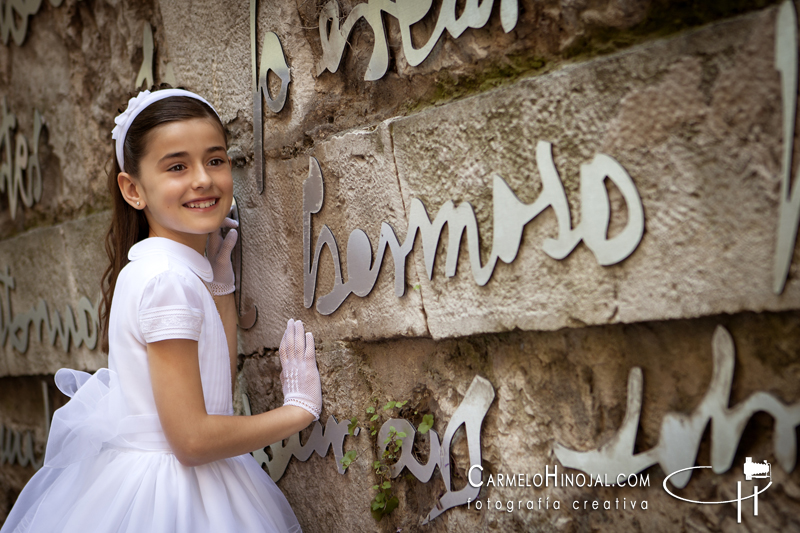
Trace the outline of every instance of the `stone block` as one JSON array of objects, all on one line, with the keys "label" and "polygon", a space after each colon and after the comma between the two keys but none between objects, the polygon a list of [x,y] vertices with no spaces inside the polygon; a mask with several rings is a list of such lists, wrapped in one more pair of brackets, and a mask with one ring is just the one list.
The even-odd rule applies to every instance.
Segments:
[{"label": "stone block", "polygon": [[[445,255],[440,246],[432,281],[422,275],[422,295],[429,330],[434,339],[513,329],[543,330],[590,324],[672,319],[744,311],[795,309],[800,305],[800,283],[796,275],[800,254],[796,247],[794,266],[783,295],[773,295],[772,263],[777,230],[781,140],[781,99],[778,73],[774,68],[774,11],[767,11],[561,70],[394,121],[391,125],[397,169],[406,208],[415,197],[425,202],[431,219],[446,201],[473,203],[479,225],[484,263],[492,244],[492,175],[500,174],[524,203],[533,203],[542,188],[535,147],[540,140],[552,143],[553,158],[570,205],[573,229],[581,222],[579,170],[601,152],[615,159],[629,173],[644,206],[645,228],[640,244],[625,261],[605,267],[582,242],[563,260],[554,259],[543,251],[544,240],[559,235],[551,208],[526,225],[518,257],[510,264],[499,263],[485,287],[474,282],[464,241],[455,278],[445,278]],[[609,235],[613,237],[626,225],[626,205],[616,188],[608,185],[611,207]],[[425,271],[423,255],[418,248],[414,256],[419,273]]]},{"label": "stone block", "polygon": [[[103,246],[103,239],[109,223],[109,212],[105,212],[46,228],[37,229],[0,243],[0,276],[4,276],[2,290],[2,324],[0,330],[3,340],[0,361],[0,376],[19,375],[53,374],[62,366],[92,371],[107,365],[106,355],[100,351],[97,327],[94,320],[100,298],[100,280],[107,263]],[[71,331],[69,346],[65,344],[67,331]]]},{"label": "stone block", "polygon": [[[417,241],[406,263],[405,297],[394,297],[394,257],[387,253],[375,288],[363,299],[351,295],[328,317],[302,307],[302,187],[308,172],[308,156],[267,160],[267,188],[259,207],[244,209],[245,298],[272,303],[271,317],[242,336],[244,353],[277,346],[286,318],[300,318],[325,337],[375,339],[421,334],[441,338],[513,330],[548,330],[598,324],[686,318],[744,311],[796,309],[800,303],[800,285],[796,275],[800,252],[796,247],[794,266],[782,295],[772,293],[781,147],[779,74],[774,68],[774,11],[768,10],[544,75],[406,117],[386,120],[378,126],[337,135],[315,145],[309,152],[320,161],[325,190],[322,211],[312,216],[311,241],[315,244],[324,223],[330,227],[340,250],[343,281],[347,281],[346,237],[356,229],[364,230],[376,252],[381,222],[389,222],[403,244],[413,203],[421,200],[431,221],[446,202],[473,206],[480,237],[481,264],[485,265],[492,251],[494,224],[513,214],[493,211],[494,180],[499,175],[523,204],[532,204],[543,191],[541,172],[550,156],[570,209],[568,224],[579,229],[583,217],[581,171],[601,153],[620,164],[632,182],[643,209],[644,235],[630,254],[617,263],[603,266],[600,257],[582,241],[561,260],[545,252],[547,240],[559,236],[559,219],[550,207],[526,224],[517,256],[499,260],[487,284],[477,283],[470,267],[469,237],[462,237],[455,276],[447,278],[449,226],[442,230],[429,282],[426,272],[432,254]],[[633,207],[610,180],[605,180],[607,200],[587,196],[587,205],[609,205],[609,240],[627,228]],[[334,265],[327,251],[321,253],[316,299],[333,288]],[[267,241],[268,234],[286,237]]]},{"label": "stone block", "polygon": [[[800,395],[797,385],[800,367],[796,354],[800,335],[800,312],[744,313],[681,320],[620,324],[539,332],[523,331],[449,339],[396,339],[384,342],[323,342],[318,345],[318,360],[322,376],[323,420],[332,415],[340,421],[356,417],[362,430],[358,437],[345,437],[343,450],[356,450],[358,457],[344,475],[338,474],[332,451],[304,462],[293,457],[278,484],[298,516],[304,531],[375,530],[369,511],[370,500],[377,493],[369,487],[379,481],[369,467],[376,458],[376,441],[368,436],[369,417],[364,408],[391,400],[409,402],[402,410],[379,411],[381,424],[390,417],[406,418],[418,427],[424,414],[434,415],[434,429],[441,437],[476,374],[490,380],[497,394],[484,419],[480,437],[484,483],[479,499],[492,501],[492,509],[461,506],[449,510],[426,527],[432,531],[535,530],[569,531],[587,529],[637,531],[681,530],[696,519],[692,505],[670,497],[661,486],[665,474],[658,465],[644,471],[650,485],[633,487],[565,486],[561,473],[574,476],[580,471],[566,468],[553,454],[555,443],[580,451],[595,450],[617,435],[625,416],[628,396],[627,377],[634,367],[641,368],[643,377],[642,408],[636,439],[637,454],[653,449],[663,436],[662,423],[669,414],[692,414],[708,393],[714,372],[712,339],[719,325],[729,331],[735,346],[734,378],[729,397],[718,398],[734,409],[757,393],[768,394],[788,405],[797,405]],[[774,422],[760,413],[751,418],[741,438],[738,458],[729,470],[716,474],[694,474],[683,494],[707,495],[725,489],[734,499],[745,454],[759,460],[774,457]],[[387,530],[415,530],[445,490],[438,470],[426,484],[405,472],[391,481],[401,506],[379,524]],[[242,382],[256,414],[282,405],[276,352],[269,352],[244,358]],[[463,488],[470,463],[466,446],[474,444],[458,432],[451,449],[452,484]],[[497,484],[498,474],[528,476],[550,473],[558,468],[558,487],[509,486]],[[797,512],[797,498],[778,498],[768,491],[758,503],[772,506],[770,517],[777,523],[788,523]],[[800,469],[786,471],[771,458],[773,486],[797,495]],[[428,438],[418,434],[415,442],[404,440],[422,463],[429,449]],[[698,465],[710,460],[707,451],[713,444],[706,436],[699,447]],[[611,500],[612,510],[583,508],[583,501]],[[763,510],[754,519],[751,508],[743,504],[743,520],[762,525]],[[494,502],[514,502],[514,512],[497,512]],[[648,509],[631,509],[630,500],[648,500]],[[706,518],[721,521],[723,513],[711,508]],[[542,508],[527,509],[528,500],[537,506],[540,496]],[[560,500],[561,510],[553,510],[553,501]],[[301,442],[306,442],[308,430],[302,433]]]},{"label": "stone block", "polygon": [[[243,209],[241,214],[244,263],[244,308],[254,304],[259,308],[259,317],[253,330],[240,331],[240,351],[251,353],[265,347],[277,348],[289,318],[301,319],[319,339],[344,339],[351,338],[378,339],[394,337],[427,335],[420,293],[409,287],[407,296],[398,300],[394,294],[394,279],[391,261],[385,261],[375,287],[369,297],[363,299],[351,295],[333,317],[321,315],[313,308],[305,309],[303,301],[303,184],[309,173],[309,156],[303,155],[291,160],[268,160],[264,207]],[[337,236],[344,281],[348,279],[346,267],[347,236],[352,229],[362,228],[372,240],[373,255],[376,250],[382,221],[388,221],[395,227],[405,227],[405,213],[395,170],[388,125],[382,124],[373,131],[356,131],[333,137],[316,146],[312,154],[320,163],[324,179],[326,201],[319,214],[312,217],[311,242],[314,247],[323,224],[327,224]],[[325,248],[321,254],[316,296],[327,294],[333,286],[334,268],[330,253]],[[412,287],[417,281],[413,275],[406,280]]]},{"label": "stone block", "polygon": [[159,3],[162,27],[155,29],[160,32],[165,46],[159,50],[161,60],[172,64],[178,85],[186,87],[201,94],[216,108],[224,124],[233,121],[241,110],[252,116],[252,98],[250,61],[249,6],[246,2],[230,3],[206,0],[200,2],[182,0]]}]

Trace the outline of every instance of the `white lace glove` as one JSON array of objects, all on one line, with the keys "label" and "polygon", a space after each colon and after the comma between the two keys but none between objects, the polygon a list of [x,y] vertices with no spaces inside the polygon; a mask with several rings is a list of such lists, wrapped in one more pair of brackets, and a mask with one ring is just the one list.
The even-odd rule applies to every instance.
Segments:
[{"label": "white lace glove", "polygon": [[320,375],[316,365],[314,340],[311,332],[305,333],[302,322],[290,319],[287,324],[287,328],[280,343],[279,352],[282,369],[280,376],[284,397],[284,405],[294,405],[302,408],[311,413],[318,421],[322,406],[322,397]]},{"label": "white lace glove", "polygon": [[[231,259],[231,253],[237,241],[238,233],[234,228],[238,227],[238,222],[226,216],[220,229],[211,233],[208,240],[206,254],[213,271],[213,279],[209,286],[212,295],[217,296],[231,294],[235,289],[235,281],[233,267]],[[223,240],[222,233],[222,228],[231,228]]]}]

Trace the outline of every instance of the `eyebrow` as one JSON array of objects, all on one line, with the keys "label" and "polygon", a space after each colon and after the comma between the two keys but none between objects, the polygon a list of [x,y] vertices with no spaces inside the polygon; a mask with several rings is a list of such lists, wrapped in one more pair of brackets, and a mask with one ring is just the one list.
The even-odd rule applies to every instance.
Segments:
[{"label": "eyebrow", "polygon": [[[184,157],[188,156],[188,152],[184,151],[167,154],[161,158],[158,162],[159,164],[165,160],[175,158]],[[225,147],[221,146],[214,146],[205,150],[205,154],[210,154],[219,151],[226,152]]]}]

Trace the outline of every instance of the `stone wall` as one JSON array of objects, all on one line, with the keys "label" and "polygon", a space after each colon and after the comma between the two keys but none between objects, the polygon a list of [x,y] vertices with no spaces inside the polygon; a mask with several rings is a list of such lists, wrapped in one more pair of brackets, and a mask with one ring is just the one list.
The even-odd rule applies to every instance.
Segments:
[{"label": "stone wall", "polygon": [[[170,82],[199,92],[215,105],[228,131],[242,229],[242,311],[257,307],[256,325],[239,333],[240,371],[235,399],[241,413],[244,393],[254,413],[282,405],[277,349],[287,318],[300,318],[315,334],[325,402],[321,421],[359,419],[361,434],[344,438],[342,451],[357,451],[355,462],[340,475],[333,452],[303,461],[293,458],[279,481],[305,531],[654,530],[727,531],[737,527],[736,505],[699,505],[678,501],[663,490],[669,462],[644,466],[648,487],[498,487],[498,475],[579,474],[560,460],[556,450],[611,450],[633,412],[636,368],[642,369],[641,413],[623,464],[654,450],[697,450],[696,465],[715,465],[715,472],[695,472],[680,496],[703,501],[734,500],[745,457],[772,463],[772,487],[760,497],[757,517],[749,500],[742,504],[743,526],[753,530],[800,530],[800,473],[795,469],[800,373],[800,247],[791,239],[789,273],[783,290],[775,292],[777,234],[797,225],[782,191],[786,100],[775,58],[780,4],[767,1],[497,1],[483,26],[444,34],[419,65],[407,55],[409,43],[421,48],[451,8],[464,16],[477,2],[435,2],[406,33],[392,2],[369,2],[385,10],[380,23],[356,21],[337,70],[320,34],[320,14],[338,5],[341,25],[363,2],[266,1],[233,3],[215,0],[154,2],[66,0],[58,6],[43,1],[37,13],[0,22],[9,42],[0,48],[0,93],[5,97],[5,142],[0,151],[0,176],[9,176],[0,198],[0,304],[0,422],[2,426],[0,521],[33,471],[22,451],[8,462],[15,438],[31,440],[34,463],[43,457],[47,414],[65,403],[51,377],[62,366],[94,371],[108,362],[97,341],[97,312],[110,204],[107,186],[114,112],[135,91],[137,75],[153,70],[147,82]],[[441,440],[476,375],[488,380],[495,392],[477,441],[462,429],[450,436],[451,493],[467,486],[471,447],[479,446],[483,471],[482,505],[461,505],[420,526],[448,490],[439,466],[425,484],[406,471],[393,482],[399,508],[376,524],[370,512],[378,451],[365,409],[378,405],[379,420],[402,417],[418,427],[429,413]],[[735,425],[730,417],[685,433],[669,424],[676,414],[696,415],[710,396],[722,409],[769,397],[791,407],[778,422],[763,412],[744,418],[741,439],[728,442],[733,466],[721,469],[717,429]],[[251,26],[254,21],[258,65],[269,31],[278,36],[291,75],[285,107],[254,120]],[[437,241],[405,240],[420,218],[422,204],[430,221],[448,216]],[[735,353],[729,395],[712,394],[724,355]],[[37,150],[42,194],[31,206],[33,166],[18,163]],[[374,49],[384,42],[388,42],[387,73],[372,81]],[[428,461],[432,435],[405,441],[417,461]],[[23,176],[21,196],[10,194],[15,162]],[[282,82],[273,70],[264,76],[273,98]],[[260,192],[257,150],[263,152],[264,192]],[[314,257],[329,228],[335,242]],[[519,17],[509,30],[507,10],[516,3]],[[381,410],[388,400],[408,400],[401,409]],[[43,116],[37,143],[35,109]],[[258,127],[263,128],[263,146],[255,147]],[[782,423],[792,428],[773,443]],[[152,27],[153,53],[145,44]]]}]

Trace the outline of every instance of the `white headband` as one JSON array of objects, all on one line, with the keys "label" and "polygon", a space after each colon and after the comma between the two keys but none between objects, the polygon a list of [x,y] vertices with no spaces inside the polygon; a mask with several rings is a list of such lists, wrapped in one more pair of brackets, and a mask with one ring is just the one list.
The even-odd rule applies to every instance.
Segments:
[{"label": "white headband", "polygon": [[202,97],[192,92],[180,89],[163,89],[151,93],[149,90],[142,91],[135,98],[131,98],[125,111],[115,118],[116,125],[112,131],[112,139],[116,141],[115,147],[117,160],[119,164],[120,170],[124,171],[124,144],[127,134],[129,128],[141,111],[154,102],[173,96],[183,96],[193,98],[202,102],[209,106],[219,118],[219,116],[213,106]]}]

